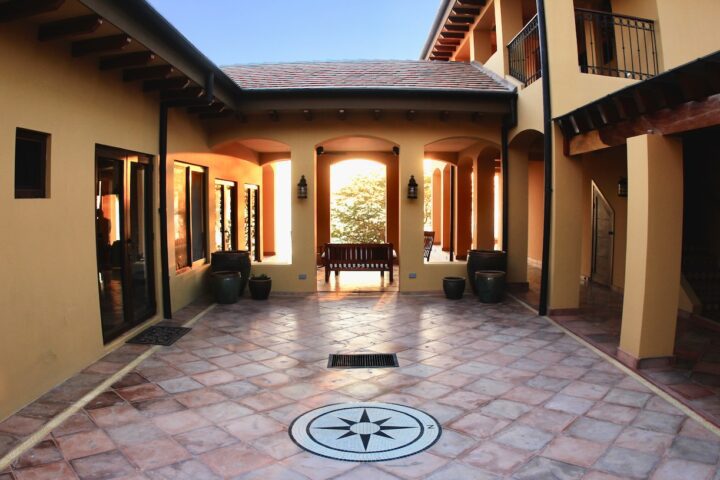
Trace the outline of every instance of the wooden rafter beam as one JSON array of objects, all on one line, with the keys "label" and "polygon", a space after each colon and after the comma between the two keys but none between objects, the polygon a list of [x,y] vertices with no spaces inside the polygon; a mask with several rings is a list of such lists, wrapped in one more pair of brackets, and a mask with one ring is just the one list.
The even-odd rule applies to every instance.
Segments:
[{"label": "wooden rafter beam", "polygon": [[452,39],[440,38],[436,41],[438,45],[446,45],[459,46],[462,42],[458,39]]},{"label": "wooden rafter beam", "polygon": [[224,111],[228,109],[222,102],[216,102],[212,104],[207,106],[192,106],[187,108],[187,112],[190,114],[196,114],[219,113]]},{"label": "wooden rafter beam", "polygon": [[[659,135],[671,135],[714,126],[720,125],[720,93],[700,101],[691,101],[672,109],[666,108],[647,115],[643,115],[598,129],[589,131],[573,136],[566,140],[567,144],[567,151],[569,155],[578,155],[625,144],[628,138],[652,132]],[[562,125],[564,133],[567,127]]]},{"label": "wooden rafter beam", "polygon": [[466,6],[483,7],[487,4],[487,0],[458,0],[456,5]]},{"label": "wooden rafter beam", "polygon": [[133,41],[127,34],[120,34],[73,42],[72,47],[72,55],[75,57],[85,56],[86,55],[121,50],[127,47]]},{"label": "wooden rafter beam", "polygon": [[446,52],[453,52],[455,51],[457,47],[456,46],[446,45],[436,45],[434,48],[435,51]]},{"label": "wooden rafter beam", "polygon": [[459,15],[469,15],[476,16],[480,14],[481,10],[480,8],[468,7],[461,7],[455,6],[452,10],[453,13]]},{"label": "wooden rafter beam", "polygon": [[197,99],[201,97],[205,92],[203,88],[199,87],[189,87],[189,88],[178,90],[170,90],[162,92],[161,97],[163,101],[179,100],[192,99]]},{"label": "wooden rafter beam", "polygon": [[38,39],[41,41],[46,41],[78,35],[94,33],[103,23],[103,19],[97,15],[88,15],[42,24],[38,30]]},{"label": "wooden rafter beam", "polygon": [[225,118],[233,116],[234,112],[229,109],[224,111],[216,112],[203,113],[199,115],[200,120],[201,119],[214,119]]},{"label": "wooden rafter beam", "polygon": [[446,39],[462,39],[466,38],[464,33],[452,32],[441,32],[440,37]]},{"label": "wooden rafter beam", "polygon": [[181,90],[190,86],[190,80],[185,77],[171,77],[171,78],[147,80],[148,81],[143,82],[143,91],[147,92],[169,90]]},{"label": "wooden rafter beam", "polygon": [[441,57],[432,56],[431,55],[430,60],[439,61],[447,61],[451,60],[449,58]]},{"label": "wooden rafter beam", "polygon": [[432,54],[433,56],[440,57],[444,57],[449,58],[453,56],[453,52],[433,51]]},{"label": "wooden rafter beam", "polygon": [[21,19],[57,10],[63,5],[64,0],[12,0],[4,2],[0,2],[0,22],[7,22]]},{"label": "wooden rafter beam", "polygon": [[449,21],[454,24],[473,24],[475,20],[475,17],[471,16],[450,15],[448,18]]},{"label": "wooden rafter beam", "polygon": [[469,27],[470,26],[466,25],[446,24],[444,28],[446,30],[452,32],[469,32]]},{"label": "wooden rafter beam", "polygon": [[146,65],[156,59],[156,55],[149,51],[142,51],[138,52],[134,52],[125,54],[103,57],[100,59],[99,66],[100,70],[108,70]]},{"label": "wooden rafter beam", "polygon": [[142,80],[161,79],[169,77],[174,72],[174,68],[170,65],[158,65],[154,66],[149,66],[130,69],[123,72],[123,81],[128,82]]}]

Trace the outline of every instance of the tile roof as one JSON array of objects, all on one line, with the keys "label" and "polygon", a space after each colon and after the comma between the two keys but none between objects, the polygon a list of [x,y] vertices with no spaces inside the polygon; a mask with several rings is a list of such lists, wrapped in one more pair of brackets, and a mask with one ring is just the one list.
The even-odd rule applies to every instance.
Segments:
[{"label": "tile roof", "polygon": [[422,60],[401,61],[354,61],[332,62],[309,62],[237,65],[221,67],[223,71],[242,88],[248,90],[263,90],[267,91],[293,89],[325,90],[329,89],[408,90],[430,90],[468,92],[511,92],[514,88],[488,71],[481,64],[458,62],[442,62]]}]

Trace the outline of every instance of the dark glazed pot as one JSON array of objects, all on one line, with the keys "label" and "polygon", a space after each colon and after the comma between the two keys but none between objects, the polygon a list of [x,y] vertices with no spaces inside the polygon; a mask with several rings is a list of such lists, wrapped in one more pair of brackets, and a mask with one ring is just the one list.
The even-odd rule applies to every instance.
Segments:
[{"label": "dark glazed pot", "polygon": [[489,270],[507,272],[507,256],[506,252],[497,250],[469,250],[467,258],[467,278],[470,279],[471,287],[474,294],[477,294],[475,279],[475,273],[482,270],[491,271]]},{"label": "dark glazed pot", "polygon": [[465,290],[466,284],[465,278],[461,277],[443,277],[443,288],[445,295],[447,299],[457,300],[462,298]]},{"label": "dark glazed pot", "polygon": [[211,258],[211,272],[222,271],[232,271],[240,273],[240,287],[237,294],[242,297],[249,278],[251,266],[251,261],[249,252],[245,250],[236,250],[232,251],[217,251],[212,253]]},{"label": "dark glazed pot", "polygon": [[476,272],[475,277],[475,282],[479,301],[485,303],[497,303],[503,300],[505,292],[505,283],[506,273],[502,271],[489,271],[485,270]]},{"label": "dark glazed pot", "polygon": [[260,279],[256,278],[251,278],[249,281],[249,287],[251,298],[254,300],[266,300],[271,292],[272,282],[271,278]]},{"label": "dark glazed pot", "polygon": [[241,280],[238,272],[230,271],[219,271],[217,272],[212,272],[210,278],[212,291],[216,302],[220,304],[232,304],[238,302],[238,293],[240,288]]}]

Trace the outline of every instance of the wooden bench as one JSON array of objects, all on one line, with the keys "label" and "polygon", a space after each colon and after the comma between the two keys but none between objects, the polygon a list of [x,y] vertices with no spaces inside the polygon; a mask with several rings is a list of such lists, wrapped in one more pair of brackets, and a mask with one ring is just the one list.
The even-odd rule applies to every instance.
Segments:
[{"label": "wooden bench", "polygon": [[328,243],[324,245],[324,252],[323,257],[325,269],[325,283],[329,282],[330,274],[333,270],[337,274],[341,271],[379,271],[383,276],[385,271],[389,271],[389,282],[393,283],[393,267],[394,253],[392,244],[338,244]]},{"label": "wooden bench", "polygon": [[432,250],[434,244],[435,232],[433,231],[424,231],[424,258],[429,262]]}]

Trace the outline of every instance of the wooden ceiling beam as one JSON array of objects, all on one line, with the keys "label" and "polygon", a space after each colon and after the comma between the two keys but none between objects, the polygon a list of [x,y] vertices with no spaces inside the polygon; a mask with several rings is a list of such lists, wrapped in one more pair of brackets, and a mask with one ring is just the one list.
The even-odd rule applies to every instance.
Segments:
[{"label": "wooden ceiling beam", "polygon": [[456,46],[444,45],[436,45],[433,50],[444,52],[453,52],[455,51],[457,47]]},{"label": "wooden ceiling beam", "polygon": [[476,16],[480,14],[481,10],[480,8],[466,7],[461,7],[455,6],[452,10],[453,13],[459,15],[469,15]]},{"label": "wooden ceiling beam", "polygon": [[170,76],[174,72],[174,68],[170,65],[158,65],[154,66],[149,66],[130,69],[123,72],[123,81],[128,82],[141,80],[164,79]]},{"label": "wooden ceiling beam", "polygon": [[438,45],[446,45],[459,46],[462,42],[458,39],[448,39],[440,38],[436,41]]},{"label": "wooden ceiling beam", "polygon": [[199,117],[201,119],[214,119],[225,118],[230,117],[234,115],[234,112],[232,110],[228,109],[220,112],[211,112],[200,114]]},{"label": "wooden ceiling beam", "polygon": [[95,32],[103,23],[103,19],[97,15],[88,15],[42,24],[38,30],[38,40],[43,41],[48,41],[78,35],[89,34]]},{"label": "wooden ceiling beam", "polygon": [[185,77],[171,77],[171,78],[147,80],[148,81],[143,82],[143,91],[147,92],[167,90],[181,90],[190,86],[190,80]]},{"label": "wooden ceiling beam", "polygon": [[100,59],[99,66],[100,70],[108,70],[146,65],[156,59],[156,55],[149,51],[142,51],[138,52],[134,52],[125,54],[103,57]]},{"label": "wooden ceiling beam", "polygon": [[163,101],[182,100],[188,100],[197,99],[205,94],[205,90],[201,87],[190,87],[185,89],[173,90],[166,90],[161,93],[161,98]]},{"label": "wooden ceiling beam", "polygon": [[63,5],[64,0],[12,0],[4,2],[0,2],[0,22],[8,22],[25,18],[57,10]]},{"label": "wooden ceiling beam", "polygon": [[469,27],[468,25],[464,25],[446,24],[444,27],[445,30],[452,32],[467,32],[469,31]]},{"label": "wooden ceiling beam", "polygon": [[192,114],[217,113],[226,110],[227,107],[221,102],[215,102],[210,105],[200,106],[192,106],[187,108],[187,113]]},{"label": "wooden ceiling beam", "polygon": [[86,40],[78,41],[72,43],[72,57],[79,57],[91,54],[102,53],[125,49],[133,40],[126,34],[118,34],[120,35],[115,35],[90,39]]},{"label": "wooden ceiling beam", "polygon": [[452,15],[448,17],[449,21],[454,24],[473,24],[475,20],[475,17],[471,16]]},{"label": "wooden ceiling beam", "polygon": [[453,52],[433,51],[432,54],[433,56],[440,57],[445,57],[449,58],[453,56]]},{"label": "wooden ceiling beam", "polygon": [[458,0],[456,5],[466,6],[483,7],[487,4],[487,0]]},{"label": "wooden ceiling beam", "polygon": [[440,38],[451,39],[462,39],[466,38],[464,33],[450,32],[441,32],[440,36],[442,37]]}]

